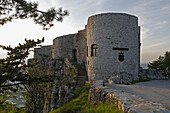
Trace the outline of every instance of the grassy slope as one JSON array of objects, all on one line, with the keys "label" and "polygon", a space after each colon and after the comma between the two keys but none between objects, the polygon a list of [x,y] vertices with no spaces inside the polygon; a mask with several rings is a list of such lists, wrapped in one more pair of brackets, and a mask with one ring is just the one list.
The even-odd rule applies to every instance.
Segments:
[{"label": "grassy slope", "polygon": [[87,86],[83,86],[83,87],[78,89],[73,92],[74,93],[74,97],[73,97],[74,99],[67,104],[64,105],[64,106],[57,109],[49,113],[121,113],[118,109],[116,105],[114,104],[105,103],[94,106],[88,103],[88,97],[90,86],[91,85],[85,85]]}]

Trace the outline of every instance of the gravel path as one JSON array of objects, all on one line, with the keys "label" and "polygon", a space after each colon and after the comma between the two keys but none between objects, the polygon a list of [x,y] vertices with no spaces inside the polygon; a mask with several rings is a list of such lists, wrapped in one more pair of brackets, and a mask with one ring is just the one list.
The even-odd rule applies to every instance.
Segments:
[{"label": "gravel path", "polygon": [[153,102],[157,102],[162,104],[169,109],[170,109],[170,80],[153,80],[153,81],[137,83],[134,85],[123,85],[117,84],[109,85],[111,84],[106,84],[106,86],[109,86],[115,89],[124,91],[130,93],[135,93],[133,94],[141,96],[149,100],[152,100]]}]

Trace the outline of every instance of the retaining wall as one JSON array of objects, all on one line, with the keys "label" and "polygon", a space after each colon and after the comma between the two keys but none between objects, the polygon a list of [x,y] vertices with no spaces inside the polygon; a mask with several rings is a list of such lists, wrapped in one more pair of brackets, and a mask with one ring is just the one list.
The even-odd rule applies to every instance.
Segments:
[{"label": "retaining wall", "polygon": [[89,93],[88,101],[92,104],[95,105],[105,102],[108,102],[117,104],[118,108],[125,113],[170,113],[170,110],[167,110],[162,104],[153,102],[151,100],[147,100],[141,97],[134,94],[132,94],[119,90],[112,89],[109,87],[104,86],[104,82],[101,80],[99,81],[95,81],[91,86]]}]

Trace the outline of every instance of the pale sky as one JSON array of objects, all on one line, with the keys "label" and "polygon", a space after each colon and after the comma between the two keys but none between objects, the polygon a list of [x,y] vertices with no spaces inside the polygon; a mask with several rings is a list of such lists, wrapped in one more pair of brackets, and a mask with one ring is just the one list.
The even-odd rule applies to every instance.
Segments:
[{"label": "pale sky", "polygon": [[[0,45],[7,45],[16,46],[20,43],[24,42],[24,38],[31,39],[35,39],[45,37],[45,41],[42,45],[51,45],[54,38],[60,36],[78,32],[78,30],[84,29],[87,22],[88,17],[95,14],[111,12],[116,13],[126,13],[131,14],[137,16],[139,20],[139,24],[141,27],[141,63],[147,63],[152,61],[156,59],[159,55],[163,55],[165,52],[170,50],[170,0],[30,0],[39,2],[40,10],[46,10],[47,8],[54,7],[58,8],[61,7],[68,10],[70,14],[69,16],[65,17],[63,22],[55,22],[54,27],[47,31],[42,30],[42,27],[38,25],[35,25],[31,19],[21,20],[15,20],[0,27]],[[6,52],[0,49],[0,58],[6,57]]]}]

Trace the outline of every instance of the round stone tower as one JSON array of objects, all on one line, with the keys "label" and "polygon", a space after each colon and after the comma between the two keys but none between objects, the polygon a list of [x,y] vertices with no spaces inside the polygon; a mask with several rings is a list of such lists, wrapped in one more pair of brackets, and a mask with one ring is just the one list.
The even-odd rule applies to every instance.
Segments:
[{"label": "round stone tower", "polygon": [[61,59],[65,58],[72,59],[72,51],[74,47],[73,44],[74,46],[74,38],[75,34],[68,34],[70,35],[66,35],[58,37],[53,40],[52,53],[52,58],[57,59]]},{"label": "round stone tower", "polygon": [[106,13],[104,14],[100,14],[92,16],[88,18],[88,22],[86,27],[87,35],[87,59],[88,75],[91,81],[92,80],[101,80],[99,79],[105,80],[112,75],[116,74],[117,73],[125,73],[133,75],[138,75],[139,66],[140,60],[140,32],[138,24],[138,17],[127,14],[121,13]]}]

